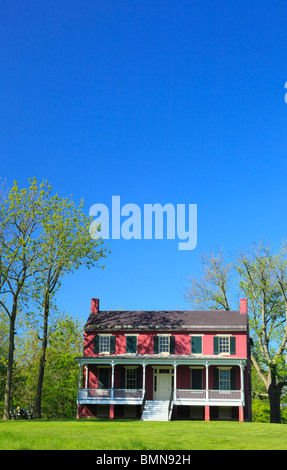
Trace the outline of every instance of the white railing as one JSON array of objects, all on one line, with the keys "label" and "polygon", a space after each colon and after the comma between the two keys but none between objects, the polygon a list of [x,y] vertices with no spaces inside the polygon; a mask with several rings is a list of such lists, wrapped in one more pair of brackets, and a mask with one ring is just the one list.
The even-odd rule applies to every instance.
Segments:
[{"label": "white railing", "polygon": [[[244,393],[240,390],[210,390],[174,389],[172,393],[173,402],[176,404],[176,402],[183,404],[186,402],[198,402],[200,401],[208,403],[209,402],[220,401],[244,401]],[[78,400],[86,400],[91,403],[95,400],[96,401],[102,400],[103,403],[113,401],[130,402],[142,403],[144,398],[145,390],[143,389],[100,389],[91,388],[87,389],[78,389]]]},{"label": "white railing", "polygon": [[176,399],[185,400],[183,399],[194,400],[205,400],[206,398],[206,396],[207,390],[201,390],[181,389],[176,389],[175,392]]},{"label": "white railing", "polygon": [[103,401],[108,400],[132,400],[134,399],[139,400],[143,399],[144,393],[144,389],[100,389],[91,388],[87,389],[78,389],[78,400],[91,399],[102,399]]},{"label": "white railing", "polygon": [[239,390],[223,390],[210,390],[209,393],[209,399],[212,400],[226,400],[224,401],[233,400],[241,400],[242,396],[242,392]]},{"label": "white railing", "polygon": [[187,401],[197,400],[212,401],[214,400],[219,401],[243,401],[243,391],[239,390],[208,390],[204,389],[202,390],[180,389],[175,389],[174,394],[175,397],[174,400],[178,400],[182,402]]}]

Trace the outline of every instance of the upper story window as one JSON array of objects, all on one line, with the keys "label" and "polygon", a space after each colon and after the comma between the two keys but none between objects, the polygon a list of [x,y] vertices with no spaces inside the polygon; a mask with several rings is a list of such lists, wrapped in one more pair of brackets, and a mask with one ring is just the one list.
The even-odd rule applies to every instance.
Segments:
[{"label": "upper story window", "polygon": [[95,337],[94,348],[94,353],[97,354],[114,354],[115,352],[115,336],[110,335],[106,335],[102,334],[104,335],[98,335]]},{"label": "upper story window", "polygon": [[228,354],[233,355],[235,354],[236,346],[236,338],[232,336],[222,335],[223,336],[218,336],[214,337],[214,354]]},{"label": "upper story window", "polygon": [[160,336],[159,339],[159,353],[169,353],[170,351],[170,337],[168,336]]},{"label": "upper story window", "polygon": [[137,352],[137,335],[126,335],[126,353],[136,354]]},{"label": "upper story window", "polygon": [[219,353],[226,353],[230,354],[230,337],[219,337]]},{"label": "upper story window", "polygon": [[99,347],[99,353],[101,354],[106,353],[110,353],[110,336],[100,336]]},{"label": "upper story window", "polygon": [[195,336],[191,336],[191,354],[202,354],[202,336],[197,335]]},{"label": "upper story window", "polygon": [[175,352],[175,337],[171,335],[156,335],[158,336],[154,336],[154,354],[162,353],[169,354],[174,354]]}]

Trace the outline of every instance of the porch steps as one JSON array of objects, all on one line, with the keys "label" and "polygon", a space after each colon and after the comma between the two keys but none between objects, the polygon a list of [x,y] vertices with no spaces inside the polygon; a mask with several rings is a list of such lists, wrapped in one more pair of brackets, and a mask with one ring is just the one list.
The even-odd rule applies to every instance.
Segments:
[{"label": "porch steps", "polygon": [[164,400],[160,401],[148,400],[145,403],[144,409],[142,415],[142,421],[167,421],[169,420],[168,413],[169,405],[169,401]]}]

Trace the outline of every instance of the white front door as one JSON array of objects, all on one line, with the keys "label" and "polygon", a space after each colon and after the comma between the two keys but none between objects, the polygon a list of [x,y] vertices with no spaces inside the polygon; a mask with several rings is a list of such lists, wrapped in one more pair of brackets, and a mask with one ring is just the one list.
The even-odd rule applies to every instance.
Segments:
[{"label": "white front door", "polygon": [[173,375],[172,370],[168,369],[162,369],[158,368],[160,369],[155,370],[154,379],[154,397],[153,395],[154,400],[169,400],[172,390],[172,383]]}]

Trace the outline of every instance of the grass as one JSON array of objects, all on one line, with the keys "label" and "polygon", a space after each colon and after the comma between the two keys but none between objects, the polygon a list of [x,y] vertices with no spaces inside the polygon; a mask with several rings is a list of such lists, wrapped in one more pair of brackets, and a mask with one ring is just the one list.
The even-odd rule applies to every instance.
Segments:
[{"label": "grass", "polygon": [[223,422],[177,421],[165,422],[147,422],[128,420],[38,420],[22,421],[0,421],[0,450],[287,450],[287,426],[282,424]]}]

